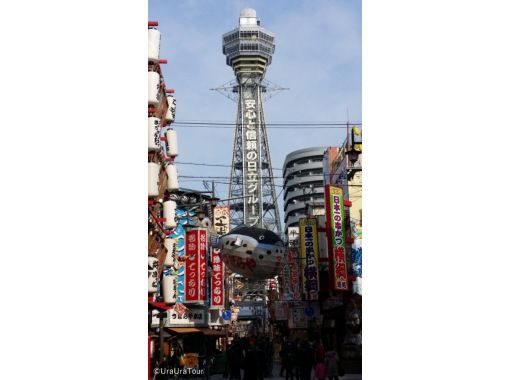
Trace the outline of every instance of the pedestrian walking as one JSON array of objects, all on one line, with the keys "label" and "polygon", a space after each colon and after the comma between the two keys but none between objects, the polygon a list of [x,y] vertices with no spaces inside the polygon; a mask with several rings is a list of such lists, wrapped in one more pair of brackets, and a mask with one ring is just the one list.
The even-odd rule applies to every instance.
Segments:
[{"label": "pedestrian walking", "polygon": [[233,344],[227,351],[227,364],[229,375],[229,380],[241,380],[241,368],[243,364],[244,360],[243,348],[241,346],[241,342],[238,340],[234,340]]},{"label": "pedestrian walking", "polygon": [[[281,354],[281,359],[282,365],[280,373],[280,376],[283,376],[283,369],[285,372],[285,380],[294,380],[294,368],[296,357],[296,348],[291,341],[286,341],[282,349]],[[296,373],[296,380],[298,377]]]},{"label": "pedestrian walking", "polygon": [[[274,361],[281,364],[281,360],[280,353],[282,349],[282,343],[280,339],[278,338],[276,338],[273,342]],[[282,376],[281,373],[280,376]]]},{"label": "pedestrian walking", "polygon": [[315,347],[315,361],[318,362],[324,362],[325,356],[325,349],[321,338],[319,338],[315,343],[314,349]]},{"label": "pedestrian walking", "polygon": [[249,338],[249,347],[245,350],[244,367],[243,365],[244,371],[244,380],[258,380],[259,367],[263,366],[263,362],[259,364],[258,362],[259,356],[257,352],[256,341],[256,337]]},{"label": "pedestrian walking", "polygon": [[322,361],[318,361],[315,365],[314,371],[315,379],[316,380],[325,380],[326,376],[326,366],[324,362]]},{"label": "pedestrian walking", "polygon": [[300,380],[310,380],[311,378],[312,371],[314,364],[314,351],[308,341],[302,341],[299,348],[297,351],[298,352],[296,361],[299,366],[299,372]]},{"label": "pedestrian walking", "polygon": [[259,380],[263,380],[265,375],[266,375],[267,369],[267,362],[266,353],[264,349],[264,342],[260,340],[256,347],[256,355],[258,364],[257,369],[257,379]]},{"label": "pedestrian walking", "polygon": [[338,376],[344,376],[344,372],[340,364],[340,360],[338,355],[336,351],[335,351],[330,348],[325,354],[326,374],[329,380],[338,380]]}]

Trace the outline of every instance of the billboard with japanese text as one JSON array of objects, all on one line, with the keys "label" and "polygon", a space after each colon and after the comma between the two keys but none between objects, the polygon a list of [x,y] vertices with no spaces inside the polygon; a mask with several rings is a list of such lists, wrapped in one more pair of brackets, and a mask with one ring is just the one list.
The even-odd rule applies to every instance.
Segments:
[{"label": "billboard with japanese text", "polygon": [[303,288],[306,299],[311,300],[317,300],[319,293],[318,260],[318,247],[317,224],[316,218],[301,218],[299,222],[300,234],[300,258]]},{"label": "billboard with japanese text", "polygon": [[326,185],[325,191],[326,211],[326,224],[328,239],[328,243],[330,258],[330,267],[331,285],[333,290],[348,291],[348,285],[346,254],[347,247],[346,245],[345,226],[343,196],[343,189],[340,187]]},{"label": "billboard with japanese text", "polygon": [[203,304],[206,300],[206,291],[207,287],[206,280],[207,251],[207,231],[204,229],[199,229],[199,245],[198,249],[199,249],[198,253],[199,257],[199,277],[198,301]]},{"label": "billboard with japanese text", "polygon": [[185,277],[185,303],[201,303],[205,302],[205,298],[206,286],[205,282],[206,268],[207,233],[205,229],[196,229],[186,232],[186,254]]},{"label": "billboard with japanese text", "polygon": [[230,228],[230,206],[216,206],[214,209],[214,221],[213,223],[215,232],[220,235],[223,235],[229,232]]},{"label": "billboard with japanese text", "polygon": [[222,309],[224,306],[224,264],[220,257],[220,249],[213,248],[211,256],[212,265],[211,284],[211,296],[210,309]]}]

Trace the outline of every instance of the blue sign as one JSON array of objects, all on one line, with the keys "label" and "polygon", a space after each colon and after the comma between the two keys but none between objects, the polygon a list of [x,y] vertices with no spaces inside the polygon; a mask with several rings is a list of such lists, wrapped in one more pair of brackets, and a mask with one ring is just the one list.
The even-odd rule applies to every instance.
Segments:
[{"label": "blue sign", "polygon": [[306,316],[311,317],[314,315],[314,308],[312,307],[306,307],[304,311]]},{"label": "blue sign", "polygon": [[222,319],[225,320],[230,320],[232,315],[232,312],[230,310],[226,310],[224,311],[223,311],[222,315]]}]

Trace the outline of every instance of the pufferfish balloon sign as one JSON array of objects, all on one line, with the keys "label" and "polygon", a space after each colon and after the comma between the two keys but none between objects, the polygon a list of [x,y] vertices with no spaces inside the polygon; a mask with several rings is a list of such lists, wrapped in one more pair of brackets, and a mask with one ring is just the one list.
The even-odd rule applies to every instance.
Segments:
[{"label": "pufferfish balloon sign", "polygon": [[283,241],[274,232],[264,229],[244,225],[240,225],[227,234],[220,237],[218,241],[218,246],[222,260],[233,272],[238,273],[250,279],[265,279],[272,278],[282,271],[285,253]]}]

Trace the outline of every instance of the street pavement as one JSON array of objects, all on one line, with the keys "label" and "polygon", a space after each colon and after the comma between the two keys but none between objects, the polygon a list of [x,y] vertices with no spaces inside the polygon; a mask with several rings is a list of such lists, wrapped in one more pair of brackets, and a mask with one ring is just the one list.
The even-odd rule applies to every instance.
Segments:
[{"label": "street pavement", "polygon": [[[280,371],[280,366],[277,364],[275,364],[273,370],[273,377],[264,377],[264,380],[285,380],[285,377],[282,377],[278,376],[278,375]],[[338,376],[339,380],[361,380],[363,375],[359,374],[346,374],[342,377]],[[210,380],[225,380],[222,375],[212,375],[214,376],[210,376]]]}]

